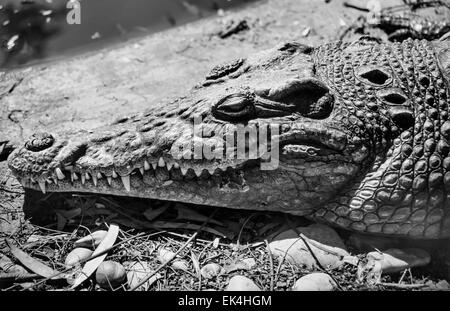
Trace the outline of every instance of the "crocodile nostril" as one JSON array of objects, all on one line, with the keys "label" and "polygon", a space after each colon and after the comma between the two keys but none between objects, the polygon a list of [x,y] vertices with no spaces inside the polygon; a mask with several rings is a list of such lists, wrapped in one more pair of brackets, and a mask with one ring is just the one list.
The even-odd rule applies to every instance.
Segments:
[{"label": "crocodile nostril", "polygon": [[332,113],[334,98],[330,93],[328,88],[320,81],[312,80],[313,79],[305,81],[299,81],[288,88],[283,92],[274,96],[275,100],[291,107],[295,111],[308,118],[321,119],[327,118]]},{"label": "crocodile nostril", "polygon": [[35,152],[41,151],[46,149],[52,146],[54,142],[54,138],[51,134],[45,133],[34,133],[25,144],[25,147],[29,150]]}]

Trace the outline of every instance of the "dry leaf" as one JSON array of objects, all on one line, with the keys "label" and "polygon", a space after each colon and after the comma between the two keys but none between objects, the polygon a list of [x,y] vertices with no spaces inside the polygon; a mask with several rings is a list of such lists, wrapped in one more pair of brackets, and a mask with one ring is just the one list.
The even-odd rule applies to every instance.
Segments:
[{"label": "dry leaf", "polygon": [[147,208],[143,214],[147,220],[152,221],[158,217],[162,214],[167,210],[168,206],[162,206],[164,207],[154,208]]},{"label": "dry leaf", "polygon": [[220,238],[215,238],[213,242],[212,246],[214,249],[218,248],[220,240]]},{"label": "dry leaf", "polygon": [[164,264],[170,261],[175,257],[175,253],[171,251],[164,248],[160,248],[158,252],[158,259],[160,262]]},{"label": "dry leaf", "polygon": [[98,230],[82,238],[81,238],[74,242],[74,246],[75,248],[79,247],[94,248],[98,246],[106,236],[107,235],[107,231],[103,230]]},{"label": "dry leaf", "polygon": [[178,210],[177,220],[189,220],[193,221],[202,222],[208,221],[208,223],[215,224],[221,226],[225,226],[223,223],[213,219],[208,219],[208,217],[199,213],[192,209],[187,208],[181,205],[182,204],[178,204],[174,207]]},{"label": "dry leaf", "polygon": [[81,208],[77,207],[79,208],[70,209],[70,210],[59,209],[55,209],[55,212],[63,217],[67,219],[71,219],[81,215]]},{"label": "dry leaf", "polygon": [[[99,265],[103,262],[107,255],[106,253],[93,259],[87,262],[84,266],[81,273],[77,277],[74,282],[72,289],[78,286],[88,278],[89,278]],[[115,224],[111,224],[108,231],[106,235],[92,255],[93,257],[102,252],[112,247],[116,241],[119,231],[119,226]]]},{"label": "dry leaf", "polygon": [[8,239],[6,242],[11,252],[14,256],[16,258],[27,268],[33,272],[46,278],[51,278],[55,279],[62,278],[61,276],[57,277],[52,277],[59,273],[58,271],[54,270],[38,260],[33,258],[29,255],[17,247],[13,245]]},{"label": "dry leaf", "polygon": [[0,254],[0,269],[4,271],[5,272],[9,272],[8,270],[15,265],[14,264],[6,255]]},{"label": "dry leaf", "polygon": [[191,259],[197,275],[201,274],[200,273],[200,266],[199,261],[197,257],[191,249]]}]

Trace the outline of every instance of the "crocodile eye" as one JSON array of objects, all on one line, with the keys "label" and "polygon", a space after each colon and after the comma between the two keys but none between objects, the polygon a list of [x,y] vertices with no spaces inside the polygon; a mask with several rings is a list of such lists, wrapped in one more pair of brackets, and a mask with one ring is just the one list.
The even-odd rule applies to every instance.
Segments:
[{"label": "crocodile eye", "polygon": [[391,74],[385,69],[380,67],[366,66],[365,67],[361,67],[356,70],[356,77],[361,81],[367,84],[370,84],[374,86],[384,86],[390,83],[392,80]]},{"label": "crocodile eye", "polygon": [[240,94],[234,94],[227,96],[221,100],[214,106],[212,108],[212,113],[216,118],[228,121],[238,121],[247,120],[251,118],[255,115],[255,108],[253,98],[247,94]]},{"label": "crocodile eye", "polygon": [[31,151],[36,152],[44,150],[52,146],[54,142],[54,138],[51,134],[47,133],[34,133],[25,144],[26,149],[30,150]]}]

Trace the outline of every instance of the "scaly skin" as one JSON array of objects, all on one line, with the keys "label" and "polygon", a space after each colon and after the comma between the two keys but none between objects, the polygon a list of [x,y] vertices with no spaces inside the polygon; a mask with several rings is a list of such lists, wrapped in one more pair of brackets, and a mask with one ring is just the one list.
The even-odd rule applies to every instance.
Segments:
[{"label": "scaly skin", "polygon": [[[86,192],[161,199],[232,208],[279,211],[305,216],[348,229],[379,234],[425,238],[450,237],[450,216],[447,198],[450,194],[450,161],[449,150],[450,122],[448,118],[449,101],[450,47],[449,42],[405,41],[401,43],[381,44],[370,38],[363,38],[352,43],[331,43],[313,49],[297,43],[287,43],[270,50],[213,69],[206,79],[186,96],[170,103],[152,104],[152,108],[143,114],[119,120],[115,124],[94,130],[71,133],[35,134],[9,157],[9,167],[25,187],[47,191]],[[209,146],[225,140],[221,132],[234,135],[238,124],[265,126],[269,123],[279,128],[279,135],[272,134],[272,142],[279,138],[279,167],[274,170],[261,170],[258,164],[269,161],[258,154],[257,160],[222,159],[173,159],[171,151],[178,144],[186,144],[193,150],[194,141],[200,141]],[[193,120],[200,117],[205,128],[213,129],[209,135],[193,138]],[[246,140],[247,148],[256,148],[257,142]],[[234,150],[236,146],[230,143],[224,150]]]}]

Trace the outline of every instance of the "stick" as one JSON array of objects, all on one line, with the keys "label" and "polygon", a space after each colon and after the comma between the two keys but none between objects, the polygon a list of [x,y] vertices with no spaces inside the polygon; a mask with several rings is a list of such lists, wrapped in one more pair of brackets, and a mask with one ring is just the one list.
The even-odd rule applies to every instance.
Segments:
[{"label": "stick", "polygon": [[269,244],[267,240],[264,240],[265,243],[269,254],[270,264],[270,278],[271,276],[270,285],[270,291],[273,291],[274,289],[274,280],[273,261],[272,254],[270,249]]},{"label": "stick", "polygon": [[344,7],[352,8],[355,9],[366,12],[369,12],[369,9],[366,8],[358,5],[354,3],[346,1],[343,4]]},{"label": "stick", "polygon": [[42,278],[44,277],[37,274],[25,273],[0,273],[0,283],[3,282],[24,282]]},{"label": "stick", "polygon": [[406,284],[388,283],[378,283],[378,285],[382,285],[383,286],[396,288],[403,289],[411,289],[427,287],[429,285],[423,284]]}]

